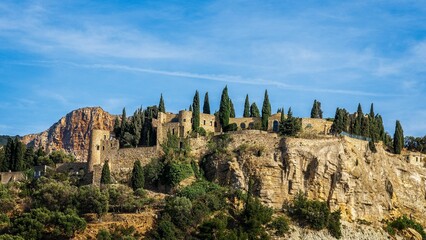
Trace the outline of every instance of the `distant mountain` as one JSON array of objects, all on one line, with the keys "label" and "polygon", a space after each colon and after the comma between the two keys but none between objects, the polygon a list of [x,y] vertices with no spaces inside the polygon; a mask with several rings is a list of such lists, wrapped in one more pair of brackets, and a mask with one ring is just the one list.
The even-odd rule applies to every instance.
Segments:
[{"label": "distant mountain", "polygon": [[36,148],[42,148],[49,153],[50,152],[56,150],[64,150],[75,155],[78,160],[83,161],[87,160],[91,133],[93,129],[109,130],[113,131],[114,120],[115,116],[110,114],[99,107],[88,107],[75,110],[62,117],[57,123],[53,124],[50,128],[43,132],[38,134],[30,134],[22,137],[22,141],[28,146],[32,146]]},{"label": "distant mountain", "polygon": [[[7,141],[9,137],[14,138],[17,136],[0,135],[0,146],[2,146],[6,145]],[[18,136],[17,137],[21,139],[23,137]]]}]

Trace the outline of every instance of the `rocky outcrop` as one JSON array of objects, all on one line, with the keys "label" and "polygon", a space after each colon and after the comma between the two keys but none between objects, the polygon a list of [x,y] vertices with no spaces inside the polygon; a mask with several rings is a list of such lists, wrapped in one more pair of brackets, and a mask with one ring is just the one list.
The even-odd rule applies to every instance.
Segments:
[{"label": "rocky outcrop", "polygon": [[76,156],[79,161],[86,161],[88,156],[91,133],[93,129],[108,130],[112,131],[115,117],[99,107],[88,107],[75,110],[69,113],[64,117],[63,117],[56,123],[47,130],[38,134],[32,134],[24,136],[22,140],[25,144],[38,148],[42,147],[48,153],[55,150],[63,150]]},{"label": "rocky outcrop", "polygon": [[344,220],[351,222],[358,220],[377,223],[384,219],[403,214],[413,217],[425,226],[426,222],[426,168],[415,166],[408,163],[400,155],[396,155],[385,152],[381,146],[377,146],[378,153],[372,153],[368,147],[368,142],[344,137],[324,137],[320,139],[282,138],[275,134],[249,133],[251,134],[233,134],[226,153],[217,153],[207,156],[203,161],[204,170],[208,179],[237,188],[248,189],[249,178],[253,181],[252,191],[261,198],[264,203],[275,208],[281,208],[284,202],[292,200],[295,194],[300,191],[307,193],[309,198],[326,201],[332,210],[340,209]]}]

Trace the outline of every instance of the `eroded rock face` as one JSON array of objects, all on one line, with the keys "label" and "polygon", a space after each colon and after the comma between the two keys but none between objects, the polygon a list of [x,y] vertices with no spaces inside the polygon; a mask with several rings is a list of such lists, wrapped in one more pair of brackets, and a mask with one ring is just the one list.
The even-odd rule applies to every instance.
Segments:
[{"label": "eroded rock face", "polygon": [[115,117],[99,107],[88,107],[75,110],[69,113],[64,117],[63,117],[56,123],[47,130],[38,134],[32,134],[24,136],[22,140],[25,144],[38,148],[42,147],[45,151],[49,152],[62,149],[67,152],[74,154],[79,161],[86,161],[88,156],[90,137],[93,129],[108,130],[112,131],[114,123]]},{"label": "eroded rock face", "polygon": [[426,169],[409,164],[400,155],[396,155],[385,152],[382,147],[378,146],[378,153],[372,153],[368,147],[368,142],[347,138],[326,137],[322,139],[281,138],[275,134],[233,134],[228,153],[223,155],[218,154],[208,157],[204,161],[207,177],[222,184],[227,184],[237,188],[243,188],[247,190],[249,179],[253,180],[254,184],[252,188],[253,192],[258,195],[265,204],[275,208],[281,208],[285,201],[292,200],[298,191],[306,192],[310,198],[326,201],[332,210],[341,209],[343,220],[352,221],[359,219],[374,223],[390,217],[403,214],[410,215],[423,224],[426,224]]}]

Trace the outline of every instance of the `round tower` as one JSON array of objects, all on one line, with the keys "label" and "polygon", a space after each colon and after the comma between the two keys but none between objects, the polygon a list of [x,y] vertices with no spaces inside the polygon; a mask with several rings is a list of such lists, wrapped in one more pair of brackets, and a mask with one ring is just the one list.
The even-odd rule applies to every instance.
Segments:
[{"label": "round tower", "polygon": [[88,167],[88,172],[92,172],[95,165],[98,165],[102,163],[100,161],[101,157],[101,141],[110,139],[110,132],[106,130],[101,130],[93,129],[92,132],[90,140],[89,150]]}]

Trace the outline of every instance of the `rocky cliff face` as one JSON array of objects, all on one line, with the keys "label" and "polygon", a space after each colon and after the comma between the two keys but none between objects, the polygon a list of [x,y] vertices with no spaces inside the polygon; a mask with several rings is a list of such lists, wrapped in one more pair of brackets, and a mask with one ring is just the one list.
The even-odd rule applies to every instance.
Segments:
[{"label": "rocky cliff face", "polygon": [[[388,153],[378,146],[378,153],[372,153],[368,147],[368,142],[348,138],[326,137],[322,139],[281,138],[275,134],[247,133],[245,134],[233,134],[227,153],[217,153],[206,157],[204,161],[204,169],[208,178],[218,182],[247,190],[249,179],[254,181],[253,192],[259,196],[264,203],[276,208],[281,208],[284,202],[292,199],[298,191],[306,192],[310,198],[327,201],[332,210],[340,209],[344,220],[351,222],[361,220],[377,223],[394,215],[406,214],[412,216],[425,226],[426,222],[426,168],[414,166],[406,162],[402,156]],[[199,153],[204,152],[198,148]]]},{"label": "rocky cliff face", "polygon": [[89,145],[91,133],[93,129],[109,130],[113,131],[114,119],[116,117],[110,114],[99,107],[88,107],[75,110],[69,113],[64,117],[63,117],[56,123],[47,130],[38,134],[32,134],[24,136],[22,140],[25,144],[38,148],[42,147],[48,152],[62,149],[73,154],[81,161],[86,161],[88,156]]}]

